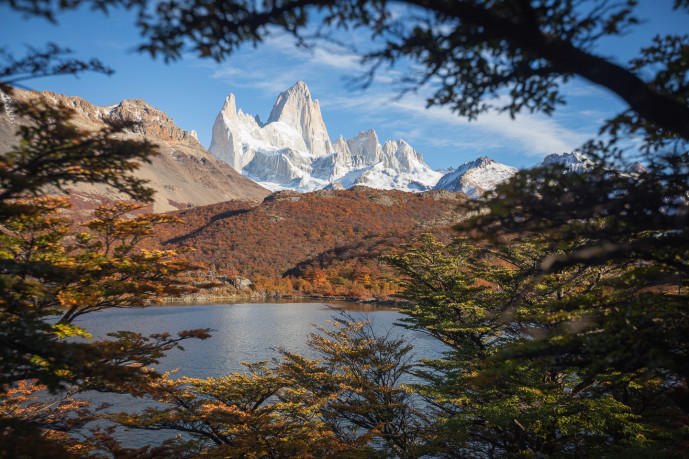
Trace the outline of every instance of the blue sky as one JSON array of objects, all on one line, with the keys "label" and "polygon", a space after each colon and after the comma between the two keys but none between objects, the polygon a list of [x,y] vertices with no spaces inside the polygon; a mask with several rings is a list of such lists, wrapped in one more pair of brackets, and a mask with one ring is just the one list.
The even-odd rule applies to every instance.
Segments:
[{"label": "blue sky", "polygon": [[[426,109],[423,93],[409,94],[399,99],[399,86],[394,84],[401,69],[382,70],[373,85],[366,90],[355,90],[347,79],[360,73],[362,69],[354,55],[322,49],[309,52],[296,49],[287,37],[274,37],[256,48],[247,47],[221,64],[187,55],[180,61],[168,64],[133,51],[140,40],[131,15],[122,11],[108,15],[83,10],[59,14],[57,26],[40,19],[26,19],[2,6],[0,10],[0,46],[5,46],[17,56],[22,55],[24,44],[39,46],[49,41],[74,49],[76,56],[87,59],[97,57],[116,71],[115,75],[83,74],[79,77],[52,77],[27,81],[28,87],[82,97],[97,105],[110,105],[124,99],[140,98],[169,114],[182,129],[198,131],[200,142],[208,148],[214,120],[228,93],[234,93],[239,107],[266,120],[277,95],[300,79],[307,83],[313,97],[320,100],[323,117],[332,141],[341,134],[346,138],[354,137],[360,130],[375,129],[381,140],[402,138],[412,145],[433,169],[456,166],[484,155],[513,166],[528,167],[539,161],[545,154],[571,151],[596,133],[602,120],[620,111],[624,107],[614,96],[582,80],[574,80],[565,87],[567,105],[560,107],[552,117],[541,115],[522,115],[513,120],[506,114],[489,113],[472,122],[461,119],[445,108]],[[687,15],[671,11],[672,0],[641,0],[641,13],[649,20],[626,37],[605,40],[598,52],[624,63],[658,31],[689,33]],[[353,35],[349,39],[357,42],[361,37]]]}]

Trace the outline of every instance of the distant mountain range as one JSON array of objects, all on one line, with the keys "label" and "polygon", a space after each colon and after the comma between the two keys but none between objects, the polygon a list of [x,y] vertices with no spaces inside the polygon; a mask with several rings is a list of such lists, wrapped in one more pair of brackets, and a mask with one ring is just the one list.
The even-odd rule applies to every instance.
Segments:
[{"label": "distant mountain range", "polygon": [[306,84],[300,80],[292,87],[278,96],[267,122],[263,124],[257,116],[248,115],[237,109],[234,94],[229,95],[215,121],[212,140],[209,150],[214,156],[226,162],[245,175],[271,190],[290,189],[303,192],[321,189],[340,189],[360,185],[383,189],[397,189],[407,191],[422,191],[431,189],[443,175],[430,168],[416,151],[403,140],[380,142],[375,130],[362,131],[356,138],[346,140],[341,136],[332,144],[322,117],[318,100],[313,100]]},{"label": "distant mountain range", "polygon": [[[432,170],[424,161],[422,156],[403,140],[381,142],[375,130],[361,131],[356,137],[346,140],[340,135],[332,144],[321,114],[319,100],[313,100],[306,84],[301,80],[279,95],[265,124],[258,117],[246,114],[236,106],[235,95],[229,94],[214,123],[212,140],[209,150],[214,156],[226,162],[246,176],[272,191],[288,189],[303,192],[325,189],[344,189],[359,185],[380,189],[393,189],[416,192],[434,189],[441,189],[463,192],[474,198],[478,198],[515,174],[519,169],[482,157],[445,172]],[[580,154],[549,155],[540,165],[554,162],[567,163],[567,169],[573,171],[585,168],[588,160]]]},{"label": "distant mountain range", "polygon": [[[375,130],[362,131],[355,138],[345,140],[341,135],[332,143],[322,117],[318,100],[313,100],[306,84],[300,81],[278,96],[266,123],[237,109],[234,95],[229,95],[215,121],[211,144],[208,151],[198,141],[194,131],[189,132],[177,127],[169,116],[141,100],[127,100],[105,107],[96,106],[79,97],[70,97],[47,91],[43,92],[16,90],[13,97],[20,100],[42,96],[50,103],[65,105],[75,110],[73,122],[80,128],[92,130],[104,126],[104,119],[126,119],[139,121],[140,125],[126,136],[150,140],[159,145],[160,154],[137,171],[136,175],[147,180],[156,193],[152,211],[161,212],[233,200],[261,200],[275,190],[309,191],[347,189],[357,185],[378,189],[419,192],[435,189],[455,191],[477,198],[514,175],[519,169],[482,157],[446,171],[435,171],[426,164],[421,155],[403,140],[381,142]],[[87,209],[102,203],[124,198],[110,189],[101,185],[79,184],[73,187],[71,197],[78,208]],[[12,116],[11,101],[6,94],[0,94],[8,103],[6,112],[0,113],[0,154],[16,142],[15,134],[18,121]],[[538,166],[556,163],[563,164],[568,171],[581,172],[591,165],[590,159],[576,153],[548,155]]]}]

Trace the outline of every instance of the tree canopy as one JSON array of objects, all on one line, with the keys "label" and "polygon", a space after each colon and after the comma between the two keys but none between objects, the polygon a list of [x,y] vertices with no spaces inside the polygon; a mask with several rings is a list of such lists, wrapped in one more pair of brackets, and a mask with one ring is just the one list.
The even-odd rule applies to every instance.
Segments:
[{"label": "tree canopy", "polygon": [[[473,118],[493,107],[515,114],[522,110],[550,112],[564,102],[561,85],[575,74],[608,89],[625,101],[630,109],[611,122],[610,131],[624,127],[641,132],[649,141],[657,139],[657,129],[668,130],[684,140],[689,139],[689,116],[685,61],[688,37],[684,36],[658,36],[629,63],[624,64],[598,54],[597,44],[605,37],[622,36],[644,19],[636,14],[637,1],[633,0],[617,2],[604,0],[548,2],[544,0],[458,1],[436,0],[371,1],[363,0],[285,0],[216,2],[203,0],[148,2],[144,0],[107,2],[88,0],[58,3],[47,0],[10,0],[13,9],[56,21],[59,11],[84,5],[104,12],[120,6],[138,11],[138,24],[143,40],[139,49],[167,60],[179,59],[186,50],[220,61],[227,58],[243,44],[257,45],[268,36],[283,32],[293,35],[301,46],[314,46],[321,40],[337,41],[336,31],[343,30],[370,35],[374,49],[362,50],[362,56],[374,72],[380,65],[407,60],[413,69],[406,76],[412,84],[432,84],[435,91],[428,104],[448,105],[460,115]],[[678,0],[673,4],[678,14],[685,14],[689,4]]]}]

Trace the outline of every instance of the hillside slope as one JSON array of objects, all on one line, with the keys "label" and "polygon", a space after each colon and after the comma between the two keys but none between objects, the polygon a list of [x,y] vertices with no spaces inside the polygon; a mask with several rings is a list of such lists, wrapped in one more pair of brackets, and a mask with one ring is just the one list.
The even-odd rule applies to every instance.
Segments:
[{"label": "hillside slope", "polygon": [[[42,97],[50,104],[61,104],[74,110],[73,124],[84,130],[95,130],[104,126],[103,120],[115,120],[119,119],[134,120],[142,123],[133,131],[126,134],[127,138],[146,139],[158,145],[160,154],[152,158],[152,163],[143,165],[134,175],[149,181],[149,186],[156,191],[153,212],[162,212],[236,199],[261,199],[268,195],[269,191],[238,173],[230,166],[214,157],[199,143],[194,134],[179,128],[169,116],[141,100],[127,100],[105,107],[96,106],[79,97],[70,97],[47,91],[41,93],[34,91],[29,92],[17,89],[12,96],[19,100]],[[88,208],[103,202],[125,198],[104,186],[79,184],[72,187],[71,195],[76,208]],[[10,100],[7,110],[0,114],[0,153],[9,149],[16,141],[14,134],[20,121],[12,113]]]},{"label": "hillside slope", "polygon": [[351,279],[361,274],[362,270],[375,278],[381,272],[377,256],[394,251],[423,232],[432,232],[447,241],[451,236],[450,226],[462,217],[457,211],[458,203],[467,198],[463,193],[438,190],[415,194],[392,190],[378,190],[365,187],[354,187],[347,190],[323,190],[304,194],[291,191],[279,192],[254,205],[244,202],[228,202],[174,212],[186,222],[183,226],[167,225],[157,236],[156,247],[167,248],[190,246],[196,250],[189,255],[193,260],[203,262],[218,269],[256,280],[262,277],[279,278],[286,275],[301,278],[314,269],[324,270],[331,281],[337,278]]}]

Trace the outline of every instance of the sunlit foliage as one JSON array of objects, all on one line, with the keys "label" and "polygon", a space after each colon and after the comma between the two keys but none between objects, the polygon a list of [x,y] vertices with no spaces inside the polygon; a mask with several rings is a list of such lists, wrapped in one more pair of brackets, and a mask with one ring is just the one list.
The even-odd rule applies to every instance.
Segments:
[{"label": "sunlit foliage", "polygon": [[[429,333],[453,349],[442,359],[426,361],[420,374],[427,382],[416,387],[434,408],[435,419],[443,433],[438,449],[453,455],[564,455],[581,456],[621,454],[622,450],[635,455],[673,454],[681,450],[686,439],[688,419],[680,399],[684,387],[681,380],[652,368],[620,368],[615,365],[617,358],[632,363],[634,358],[618,355],[637,352],[636,348],[626,349],[605,341],[625,339],[621,331],[608,335],[616,321],[632,320],[627,308],[591,307],[591,299],[605,300],[620,307],[621,281],[634,275],[636,268],[609,263],[594,267],[578,264],[549,274],[541,274],[541,262],[561,251],[544,238],[519,238],[497,249],[490,246],[479,247],[462,238],[447,246],[426,235],[404,255],[386,258],[404,274],[404,296],[413,303],[402,307],[404,326]],[[657,341],[637,343],[644,347],[663,346]],[[595,340],[596,348],[584,344]],[[546,351],[558,349],[556,357]]]},{"label": "sunlit foliage", "polygon": [[126,427],[149,430],[172,429],[187,433],[202,444],[206,455],[228,457],[417,457],[423,444],[422,439],[429,424],[410,391],[401,383],[411,368],[411,347],[390,333],[376,336],[370,322],[358,322],[345,315],[334,319],[328,327],[319,327],[318,332],[311,335],[308,345],[316,355],[316,359],[306,358],[283,349],[280,357],[268,362],[245,364],[246,371],[219,378],[200,379],[182,378],[174,380],[170,376],[154,383],[146,389],[155,400],[165,404],[159,408],[147,408],[142,414],[122,413],[112,418]]}]

